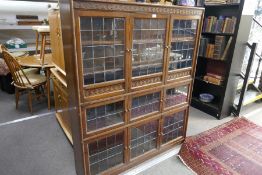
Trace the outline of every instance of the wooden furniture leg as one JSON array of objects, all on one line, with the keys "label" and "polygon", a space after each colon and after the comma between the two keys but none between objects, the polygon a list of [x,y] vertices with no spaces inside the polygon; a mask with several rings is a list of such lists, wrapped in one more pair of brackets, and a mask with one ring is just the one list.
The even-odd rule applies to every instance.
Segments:
[{"label": "wooden furniture leg", "polygon": [[41,45],[40,55],[40,59],[42,63],[43,66],[44,64],[44,60],[45,48],[46,38],[46,34],[42,34]]},{"label": "wooden furniture leg", "polygon": [[50,69],[48,68],[46,68],[46,72],[47,82],[47,91],[48,105],[48,110],[50,110]]},{"label": "wooden furniture leg", "polygon": [[32,114],[33,111],[32,110],[32,91],[30,90],[28,90],[28,102],[29,110]]},{"label": "wooden furniture leg", "polygon": [[36,30],[36,49],[35,54],[38,54],[38,50],[39,38],[39,34]]},{"label": "wooden furniture leg", "polygon": [[16,104],[16,109],[18,109],[19,97],[20,93],[19,95],[19,90],[16,86],[15,90]]}]

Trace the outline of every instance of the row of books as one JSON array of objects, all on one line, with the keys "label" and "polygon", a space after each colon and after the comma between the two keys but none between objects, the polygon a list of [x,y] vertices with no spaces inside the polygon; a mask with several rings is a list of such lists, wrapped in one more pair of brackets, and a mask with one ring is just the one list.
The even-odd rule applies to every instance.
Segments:
[{"label": "row of books", "polygon": [[207,73],[204,77],[203,79],[206,81],[210,82],[210,83],[218,85],[222,85],[223,81],[224,81],[224,77],[222,76],[211,73]]},{"label": "row of books", "polygon": [[233,16],[231,17],[219,16],[218,18],[215,16],[209,16],[204,20],[203,32],[221,33],[234,33],[235,27],[236,24],[237,18]]},{"label": "row of books", "polygon": [[206,38],[202,37],[200,40],[199,56],[200,56],[213,59],[220,60],[225,60],[232,41],[232,37],[230,37],[226,44],[226,37],[224,36],[216,35],[214,44],[213,42],[212,44],[210,38]]},{"label": "row of books", "polygon": [[239,4],[240,2],[240,0],[205,0],[205,4],[207,5],[222,4]]}]

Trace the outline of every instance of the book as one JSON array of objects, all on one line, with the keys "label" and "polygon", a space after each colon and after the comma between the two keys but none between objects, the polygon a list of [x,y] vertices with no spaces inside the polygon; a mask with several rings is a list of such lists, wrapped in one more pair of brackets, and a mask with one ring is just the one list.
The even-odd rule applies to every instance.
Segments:
[{"label": "book", "polygon": [[220,60],[224,51],[225,47],[225,36],[216,35],[215,40],[214,51],[213,58],[219,60]]},{"label": "book", "polygon": [[200,40],[199,55],[199,56],[206,57],[207,48],[207,44],[211,41],[210,40],[209,38],[202,37]]},{"label": "book", "polygon": [[205,56],[207,58],[213,58],[214,50],[214,44],[212,44],[208,43],[207,46]]},{"label": "book", "polygon": [[224,80],[224,77],[220,75],[212,73],[207,73],[206,75],[210,77],[216,78],[217,79]]},{"label": "book", "polygon": [[223,16],[219,16],[218,18],[215,16],[209,16],[205,18],[203,28],[203,32],[220,33],[234,33],[235,27],[237,20],[237,18],[233,16],[227,17]]},{"label": "book", "polygon": [[205,47],[206,42],[205,44],[205,38],[200,38],[200,44],[199,51],[198,55],[200,56],[204,56],[204,52],[205,53],[204,51],[206,46]]},{"label": "book", "polygon": [[222,56],[221,55],[221,60],[225,60],[227,56],[228,51],[230,47],[232,40],[232,38],[233,40],[232,35],[229,39],[225,48]]},{"label": "book", "polygon": [[240,2],[240,0],[227,0],[227,4],[239,4]]},{"label": "book", "polygon": [[206,81],[207,81],[213,84],[220,85],[222,84],[223,80],[218,79],[213,77],[211,77],[207,75],[205,75],[203,79]]}]

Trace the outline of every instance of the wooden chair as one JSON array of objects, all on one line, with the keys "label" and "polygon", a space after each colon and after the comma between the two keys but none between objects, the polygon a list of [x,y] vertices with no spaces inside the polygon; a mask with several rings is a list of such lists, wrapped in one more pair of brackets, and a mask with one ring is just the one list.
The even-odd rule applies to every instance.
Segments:
[{"label": "wooden chair", "polygon": [[43,87],[44,86],[46,85],[47,81],[46,76],[29,72],[25,72],[21,67],[17,61],[9,52],[5,51],[2,52],[5,61],[11,73],[13,79],[13,83],[15,87],[16,105],[16,110],[18,107],[18,103],[20,95],[20,92],[25,91],[27,91],[28,95],[28,104],[30,112],[32,113],[32,91],[35,91],[37,99],[38,98],[39,98],[41,94],[40,91],[41,89],[43,91],[43,95],[44,95],[44,91]]},{"label": "wooden chair", "polygon": [[[22,70],[26,73],[33,73],[38,74],[39,73],[39,69],[37,68],[27,68]],[[2,54],[3,51],[5,51],[9,52],[7,48],[2,44],[0,44],[0,53]],[[28,56],[29,54],[28,53],[25,55],[23,56]]]},{"label": "wooden chair", "polygon": [[8,51],[8,49],[2,44],[0,44],[0,53],[2,53],[4,51]]}]

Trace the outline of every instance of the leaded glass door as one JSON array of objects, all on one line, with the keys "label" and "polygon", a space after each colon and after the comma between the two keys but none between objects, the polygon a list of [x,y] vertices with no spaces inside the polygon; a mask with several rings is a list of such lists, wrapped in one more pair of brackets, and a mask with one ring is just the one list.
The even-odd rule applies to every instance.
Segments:
[{"label": "leaded glass door", "polygon": [[132,78],[132,83],[131,88],[136,88],[140,86],[145,86],[147,85],[161,83],[162,81],[162,76],[164,68],[164,63],[167,34],[168,34],[167,29],[167,24],[168,18],[164,16],[157,16],[158,15],[154,14],[149,15],[138,15],[133,19],[132,36],[132,55],[131,53],[132,61],[132,72],[131,70]]},{"label": "leaded glass door", "polygon": [[93,12],[91,17],[88,12],[79,12],[80,14],[78,18],[79,36],[77,44],[79,44],[78,57],[78,61],[81,66],[79,69],[79,74],[83,76],[80,80],[80,86],[84,87],[85,92],[83,95],[86,97],[104,95],[114,95],[117,93],[124,92],[125,88],[126,60],[126,48],[127,36],[126,28],[127,22],[125,14],[110,13],[110,12],[105,13]]},{"label": "leaded glass door", "polygon": [[174,141],[184,136],[185,135],[184,130],[186,120],[185,119],[186,114],[187,110],[182,110],[184,111],[176,112],[171,112],[170,114],[166,115],[163,117],[162,130],[162,136],[161,143],[164,144]]},{"label": "leaded glass door", "polygon": [[170,35],[170,42],[168,60],[169,60],[168,67],[168,80],[173,80],[179,78],[188,76],[189,77],[191,76],[194,71],[194,67],[193,66],[195,62],[196,57],[197,39],[197,35],[200,21],[198,18],[192,17],[192,20],[191,18],[187,19],[183,18],[184,19],[173,19],[172,21]]},{"label": "leaded glass door", "polygon": [[90,141],[92,142],[86,143],[84,144],[85,148],[85,153],[89,156],[86,156],[87,160],[86,161],[90,163],[86,165],[89,172],[90,175],[95,175],[100,174],[107,170],[111,168],[114,168],[124,163],[125,151],[125,131],[121,131],[119,132],[110,134],[97,139]]}]

